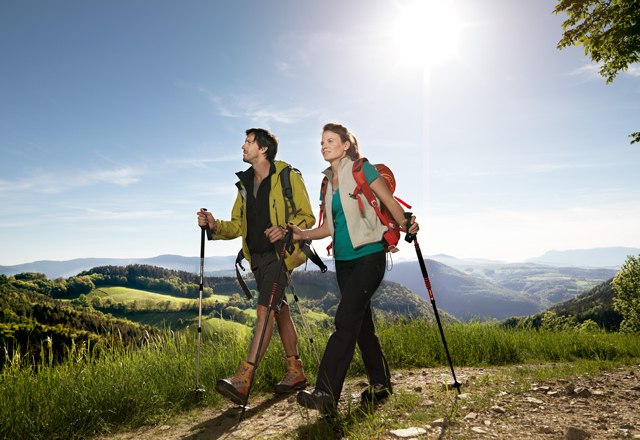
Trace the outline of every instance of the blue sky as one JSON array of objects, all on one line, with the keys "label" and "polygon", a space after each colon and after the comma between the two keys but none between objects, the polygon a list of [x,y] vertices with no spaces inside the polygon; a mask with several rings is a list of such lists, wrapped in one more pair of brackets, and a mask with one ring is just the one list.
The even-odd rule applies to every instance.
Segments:
[{"label": "blue sky", "polygon": [[[616,246],[640,247],[640,181],[637,170],[640,159],[640,146],[629,144],[628,133],[640,130],[640,71],[636,65],[607,86],[579,47],[557,51],[563,17],[551,13],[556,2],[497,0],[451,2],[461,24],[458,42],[448,58],[430,67],[402,60],[393,36],[397,17],[409,4],[401,0],[307,1],[111,1],[107,2],[7,0],[0,3],[0,265],[89,257],[149,257],[162,254],[199,255],[199,235],[194,212],[206,206],[219,218],[228,218],[235,195],[235,172],[245,168],[240,150],[246,128],[258,126],[273,130],[281,139],[278,157],[302,170],[315,208],[324,163],[318,150],[323,123],[342,122],[358,136],[363,154],[373,162],[385,162],[395,171],[398,184],[396,194],[412,204],[421,224],[420,242],[424,253],[518,261],[552,250]],[[206,255],[235,255],[240,242],[209,242]],[[412,257],[412,249],[406,245],[398,256]],[[446,35],[429,38],[446,43]]]}]

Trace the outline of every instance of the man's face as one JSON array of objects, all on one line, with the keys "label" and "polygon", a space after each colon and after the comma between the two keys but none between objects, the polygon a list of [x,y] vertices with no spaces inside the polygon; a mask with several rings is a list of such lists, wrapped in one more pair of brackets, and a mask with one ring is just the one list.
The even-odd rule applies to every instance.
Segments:
[{"label": "man's face", "polygon": [[243,157],[244,162],[252,164],[256,162],[262,154],[255,138],[255,134],[253,133],[248,134],[242,147]]}]

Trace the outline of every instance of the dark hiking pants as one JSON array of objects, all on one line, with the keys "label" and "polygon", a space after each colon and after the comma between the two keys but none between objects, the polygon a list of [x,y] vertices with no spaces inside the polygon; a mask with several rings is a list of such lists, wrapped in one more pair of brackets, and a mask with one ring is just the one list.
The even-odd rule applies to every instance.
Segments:
[{"label": "dark hiking pants", "polygon": [[348,369],[354,354],[356,342],[358,344],[369,379],[370,384],[381,384],[390,387],[390,377],[388,367],[375,331],[371,307],[371,298],[383,279],[386,261],[385,252],[379,252],[348,261],[336,261],[336,273],[341,295],[341,299],[336,312],[335,321],[336,329],[329,339],[319,368],[316,388],[329,393],[338,401]]}]

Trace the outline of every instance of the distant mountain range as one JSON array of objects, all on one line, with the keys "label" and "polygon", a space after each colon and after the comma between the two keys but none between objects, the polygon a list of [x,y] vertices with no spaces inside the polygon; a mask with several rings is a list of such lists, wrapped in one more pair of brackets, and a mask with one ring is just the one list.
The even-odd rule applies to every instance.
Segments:
[{"label": "distant mountain range", "polygon": [[[503,263],[465,263],[458,260],[456,268],[428,258],[426,265],[436,303],[438,307],[463,320],[476,319],[482,320],[491,319],[501,320],[513,316],[522,316],[536,313],[557,303],[571,298],[613,277],[616,273],[615,269],[597,268],[558,267],[528,263],[511,264]],[[428,299],[428,293],[417,262],[399,262],[385,275],[385,279],[399,283],[414,291],[423,298]]]},{"label": "distant mountain range", "polygon": [[636,256],[640,254],[640,248],[624,247],[606,247],[604,248],[567,250],[562,251],[552,250],[547,252],[541,256],[528,259],[527,262],[552,265],[561,266],[588,267],[606,267],[619,268],[630,254]]},{"label": "distant mountain range", "polygon": [[[44,273],[50,279],[55,279],[60,277],[67,278],[99,266],[125,266],[133,264],[144,264],[195,273],[199,273],[200,257],[188,257],[167,254],[149,258],[86,258],[58,261],[44,260],[10,266],[0,266],[0,273],[7,275],[14,275],[19,273],[30,272]],[[235,274],[234,269],[235,257],[230,256],[205,257],[205,269],[208,276],[221,276]]]},{"label": "distant mountain range", "polygon": [[[602,248],[579,251],[567,251],[548,253],[549,258],[539,257],[545,263],[508,263],[478,259],[460,259],[445,255],[434,255],[426,261],[437,307],[461,319],[503,319],[508,317],[534,314],[560,302],[568,300],[593,287],[612,278],[629,254],[640,254],[640,248]],[[197,273],[199,269],[200,258],[174,255],[162,255],[151,258],[112,259],[98,258],[77,259],[65,261],[39,261],[12,266],[0,266],[0,274],[13,275],[24,272],[37,272],[46,274],[49,279],[61,277],[67,278],[94,267],[107,265],[122,266],[133,264],[144,264]],[[415,261],[396,261],[386,274],[385,279],[402,285],[428,300],[428,296],[419,266]],[[235,257],[231,256],[205,258],[206,276],[234,276]],[[326,260],[327,267],[334,269],[333,260]],[[308,262],[308,270],[315,270],[316,266]],[[594,265],[596,261],[605,262],[603,266]],[[552,261],[569,261],[563,265]]]},{"label": "distant mountain range", "polygon": [[[131,264],[146,264],[191,272],[199,271],[199,258],[167,254],[149,258],[84,258],[60,261],[43,260],[15,265],[0,266],[0,273],[7,275],[12,275],[25,272],[36,272],[46,274],[49,279],[73,276],[83,271],[99,266],[109,265],[124,266]],[[618,269],[624,262],[628,255],[640,255],[640,248],[622,247],[607,247],[590,249],[558,251],[554,250],[547,252],[541,256],[528,259],[526,263],[534,263],[554,266],[596,268],[607,268]],[[464,271],[470,267],[505,266],[506,262],[484,259],[462,259],[444,254],[437,254],[427,258]],[[208,275],[229,275],[234,273],[235,256],[216,256],[205,258],[205,269]],[[333,260],[329,259],[324,261],[329,267],[333,267]],[[309,267],[316,268],[313,264],[309,263]]]}]

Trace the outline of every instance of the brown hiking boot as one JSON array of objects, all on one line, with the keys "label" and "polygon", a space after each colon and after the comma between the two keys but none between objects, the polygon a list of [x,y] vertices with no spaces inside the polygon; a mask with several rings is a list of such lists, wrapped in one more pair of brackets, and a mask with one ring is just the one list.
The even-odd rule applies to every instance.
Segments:
[{"label": "brown hiking boot", "polygon": [[219,393],[228,398],[233,402],[239,405],[243,405],[248,394],[251,378],[255,366],[247,361],[242,360],[235,375],[227,379],[219,379],[216,384],[216,389]]},{"label": "brown hiking boot", "polygon": [[286,358],[287,364],[287,371],[284,377],[275,387],[275,393],[280,394],[289,393],[296,390],[301,390],[305,388],[307,383],[305,374],[304,373],[302,361],[294,356],[289,356]]}]

